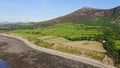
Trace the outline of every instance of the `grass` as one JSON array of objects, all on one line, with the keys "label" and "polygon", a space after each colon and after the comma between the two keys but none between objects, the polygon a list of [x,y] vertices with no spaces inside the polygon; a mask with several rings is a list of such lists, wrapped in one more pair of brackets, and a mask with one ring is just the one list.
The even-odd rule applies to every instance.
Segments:
[{"label": "grass", "polygon": [[36,39],[43,36],[57,36],[66,38],[70,40],[78,40],[87,39],[88,37],[93,38],[94,38],[94,36],[103,34],[102,29],[101,27],[93,26],[94,27],[90,26],[81,26],[80,24],[66,23],[61,23],[63,24],[58,24],[51,26],[43,28],[37,29],[33,29],[29,30],[29,29],[24,30],[20,29],[21,30],[14,30],[7,33],[13,33],[23,35],[23,36],[35,39],[36,37]]},{"label": "grass", "polygon": [[[95,51],[99,52],[104,53],[106,52],[104,48],[101,46],[103,45],[95,41],[75,41],[75,42],[67,40],[67,39],[61,37],[51,36],[44,36],[46,37],[41,37],[39,40],[41,41],[37,43],[39,44],[36,44],[42,47],[48,48],[60,51],[67,53],[78,55],[82,55],[82,52],[78,50],[80,49],[83,49],[84,47],[84,49],[89,51],[90,50],[97,52]],[[88,57],[96,59],[101,61],[103,58],[103,56],[96,56],[98,55],[88,53],[88,54],[85,55],[88,56]],[[87,45],[89,46],[84,46]]]},{"label": "grass", "polygon": [[102,61],[104,57],[98,56],[92,54],[88,54],[89,57],[92,58]]},{"label": "grass", "polygon": [[40,40],[44,42],[55,44],[61,44],[61,46],[67,46],[76,48],[80,49],[78,48],[82,49],[81,48],[85,49],[99,52],[104,53],[107,51],[103,48],[102,43],[95,41],[70,41],[62,37],[46,36],[45,37],[41,37]]},{"label": "grass", "polygon": [[[81,27],[80,25],[76,24],[69,23],[65,24],[67,23],[63,23],[61,24],[56,24],[58,25],[48,27],[43,29],[41,32],[42,35],[47,35],[60,36],[65,37],[69,39],[80,39],[82,37],[86,37],[100,34],[103,34],[102,31],[99,30],[98,32],[98,30],[91,27],[87,28],[89,27]],[[90,28],[92,29],[89,29]]]},{"label": "grass", "polygon": [[[77,55],[82,55],[81,51],[77,51],[76,49],[68,49],[63,47],[59,47],[55,49],[53,48],[53,44],[42,41],[38,40],[35,44],[39,46],[44,47],[49,49],[53,49],[59,51],[72,54]],[[102,61],[103,57],[94,55],[95,54],[88,54],[87,56],[91,58],[95,58],[94,59]]]},{"label": "grass", "polygon": [[53,45],[54,44],[52,44],[45,42],[38,40],[35,42],[36,45],[47,48],[52,49]]},{"label": "grass", "polygon": [[78,50],[72,49],[68,50],[68,49],[60,47],[61,48],[54,49],[60,51],[67,53],[78,55],[81,55],[81,52],[76,51]]},{"label": "grass", "polygon": [[57,43],[65,43],[70,42],[70,41],[62,37],[49,36],[43,36],[45,37],[41,37],[40,40],[45,41],[43,42],[54,43],[54,44]]},{"label": "grass", "polygon": [[116,48],[119,49],[120,49],[120,40],[116,40],[115,43]]},{"label": "grass", "polygon": [[90,43],[91,42],[86,41],[82,44],[85,45],[89,45]]}]

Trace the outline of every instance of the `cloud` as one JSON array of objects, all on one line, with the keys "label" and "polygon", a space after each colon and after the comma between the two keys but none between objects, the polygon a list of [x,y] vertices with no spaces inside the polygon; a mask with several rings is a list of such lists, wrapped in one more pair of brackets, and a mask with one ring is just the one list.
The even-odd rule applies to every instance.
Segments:
[{"label": "cloud", "polygon": [[0,16],[0,22],[37,22],[41,20],[34,18],[23,17],[20,17],[8,16]]}]

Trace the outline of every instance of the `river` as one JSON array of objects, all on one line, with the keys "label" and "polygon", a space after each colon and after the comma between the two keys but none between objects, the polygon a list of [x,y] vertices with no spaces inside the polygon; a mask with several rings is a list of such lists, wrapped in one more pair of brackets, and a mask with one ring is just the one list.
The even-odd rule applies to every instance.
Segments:
[{"label": "river", "polygon": [[4,36],[0,35],[0,59],[4,60],[5,62],[9,64],[11,68],[99,68],[91,65],[85,64],[81,62],[76,61],[68,59],[53,55],[49,54],[39,51],[36,50],[31,48],[32,47],[27,46],[24,42],[18,39]]}]

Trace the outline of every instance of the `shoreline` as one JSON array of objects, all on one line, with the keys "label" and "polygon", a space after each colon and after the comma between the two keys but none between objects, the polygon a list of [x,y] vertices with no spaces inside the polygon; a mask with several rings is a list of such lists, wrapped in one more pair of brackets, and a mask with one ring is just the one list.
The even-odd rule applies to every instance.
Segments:
[{"label": "shoreline", "polygon": [[10,37],[18,39],[22,41],[28,46],[36,50],[44,52],[50,54],[58,56],[72,60],[81,62],[87,64],[99,67],[104,68],[116,68],[113,66],[103,64],[99,61],[85,57],[81,56],[77,56],[75,55],[62,52],[58,51],[45,48],[41,47],[38,46],[30,42],[26,39],[16,36],[4,34],[0,34],[0,35],[8,37]]}]

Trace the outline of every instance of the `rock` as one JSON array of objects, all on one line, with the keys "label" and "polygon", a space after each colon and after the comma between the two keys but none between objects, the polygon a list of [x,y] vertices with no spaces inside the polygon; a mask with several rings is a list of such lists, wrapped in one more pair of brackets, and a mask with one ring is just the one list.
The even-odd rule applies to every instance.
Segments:
[{"label": "rock", "polygon": [[109,65],[114,65],[114,62],[111,57],[110,57],[106,55],[103,59],[102,62],[103,63]]}]

